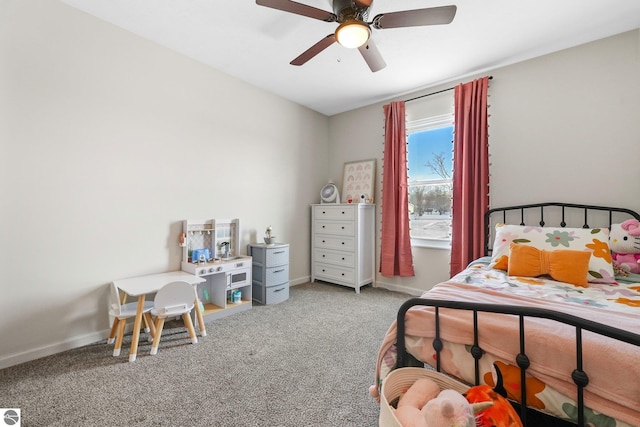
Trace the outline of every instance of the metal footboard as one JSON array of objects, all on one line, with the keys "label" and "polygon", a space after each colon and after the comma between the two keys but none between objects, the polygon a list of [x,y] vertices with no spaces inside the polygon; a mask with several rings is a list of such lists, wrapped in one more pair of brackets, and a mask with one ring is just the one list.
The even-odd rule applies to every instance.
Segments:
[{"label": "metal footboard", "polygon": [[485,352],[479,347],[478,320],[478,313],[498,313],[517,316],[519,320],[519,352],[515,361],[520,369],[521,385],[521,401],[520,414],[523,425],[527,427],[526,373],[530,363],[525,347],[525,318],[540,318],[552,320],[575,328],[575,336],[576,354],[575,369],[570,374],[577,388],[576,397],[578,412],[578,426],[583,427],[587,426],[585,418],[583,397],[584,391],[589,382],[589,375],[583,370],[582,357],[582,331],[588,331],[640,347],[640,335],[571,315],[550,310],[537,308],[514,306],[439,300],[420,298],[412,298],[405,302],[399,309],[397,317],[397,348],[398,354],[397,367],[409,366],[415,359],[406,351],[405,336],[405,316],[407,311],[414,306],[425,306],[434,307],[435,315],[435,337],[433,341],[433,347],[436,352],[436,370],[440,372],[440,353],[443,347],[440,335],[441,328],[439,314],[440,308],[468,310],[473,312],[473,331],[474,341],[471,352],[475,362],[475,385],[480,384],[479,361]]}]

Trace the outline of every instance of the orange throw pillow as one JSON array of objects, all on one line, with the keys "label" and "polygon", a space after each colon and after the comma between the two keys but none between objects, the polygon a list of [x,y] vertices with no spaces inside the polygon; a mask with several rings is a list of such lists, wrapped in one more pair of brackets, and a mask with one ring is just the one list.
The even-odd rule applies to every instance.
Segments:
[{"label": "orange throw pillow", "polygon": [[586,276],[588,271],[591,252],[587,251],[569,250],[557,250],[551,251],[541,250],[531,246],[523,244],[511,243],[508,261],[508,274],[513,276],[536,277],[542,275],[548,274],[555,280],[571,284],[582,287],[588,287]]}]

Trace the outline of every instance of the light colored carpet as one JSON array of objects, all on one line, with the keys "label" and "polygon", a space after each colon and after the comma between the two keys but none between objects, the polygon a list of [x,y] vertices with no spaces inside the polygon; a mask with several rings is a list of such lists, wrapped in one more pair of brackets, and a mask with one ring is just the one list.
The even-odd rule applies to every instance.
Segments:
[{"label": "light colored carpet", "polygon": [[410,296],[367,286],[357,295],[352,289],[320,282],[292,286],[289,300],[279,304],[266,306],[256,305],[249,311],[206,323],[208,335],[192,346],[181,323],[172,322],[164,332],[157,356],[149,356],[150,345],[143,333],[137,361],[128,363],[130,335],[126,337],[121,357],[111,356],[113,347],[104,341],[16,366],[0,370],[0,407],[21,409],[23,426],[319,426],[377,426],[379,407],[368,395],[368,388],[373,382],[378,348],[399,307]]}]

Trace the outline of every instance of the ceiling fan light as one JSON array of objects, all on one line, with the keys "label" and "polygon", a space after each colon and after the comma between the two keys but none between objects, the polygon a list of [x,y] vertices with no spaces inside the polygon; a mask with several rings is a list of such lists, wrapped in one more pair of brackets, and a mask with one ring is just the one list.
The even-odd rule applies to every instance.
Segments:
[{"label": "ceiling fan light", "polygon": [[346,21],[339,25],[335,32],[336,40],[343,46],[349,48],[357,48],[365,44],[369,39],[371,32],[369,26],[362,22],[354,20]]}]

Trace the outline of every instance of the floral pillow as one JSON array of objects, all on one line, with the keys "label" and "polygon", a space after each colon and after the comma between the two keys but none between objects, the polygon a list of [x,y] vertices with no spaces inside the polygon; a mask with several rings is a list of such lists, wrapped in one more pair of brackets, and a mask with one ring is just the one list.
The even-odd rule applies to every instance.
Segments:
[{"label": "floral pillow", "polygon": [[608,243],[610,231],[606,228],[587,229],[581,228],[541,227],[513,225],[508,225],[497,223],[490,267],[506,271],[508,267],[508,256],[511,242],[533,246],[538,249],[550,251],[566,249],[591,251],[587,276],[587,281],[594,283],[617,283],[615,280],[611,254]]}]

